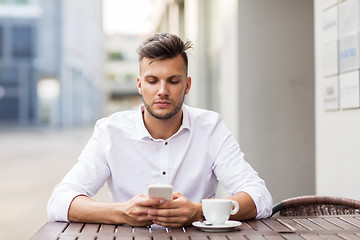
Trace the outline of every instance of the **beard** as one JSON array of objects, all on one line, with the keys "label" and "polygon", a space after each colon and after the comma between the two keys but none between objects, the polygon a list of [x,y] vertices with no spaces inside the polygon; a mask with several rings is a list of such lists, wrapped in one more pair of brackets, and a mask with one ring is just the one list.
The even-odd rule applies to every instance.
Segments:
[{"label": "beard", "polygon": [[[177,114],[181,109],[184,102],[185,96],[185,92],[182,99],[178,104],[176,104],[174,109],[171,111],[167,113],[163,114],[159,114],[154,111],[153,110],[147,102],[143,99],[144,105],[146,109],[150,114],[152,116],[157,119],[162,120],[166,120],[171,118]],[[168,99],[164,99],[162,100],[166,100]]]}]

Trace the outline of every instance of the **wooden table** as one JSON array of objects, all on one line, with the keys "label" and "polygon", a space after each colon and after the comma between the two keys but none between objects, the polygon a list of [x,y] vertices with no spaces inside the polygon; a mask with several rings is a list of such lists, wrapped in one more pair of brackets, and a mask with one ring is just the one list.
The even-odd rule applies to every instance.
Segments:
[{"label": "wooden table", "polygon": [[203,232],[193,227],[189,227],[177,229],[142,227],[134,227],[119,225],[92,224],[86,223],[77,223],[49,222],[36,233],[31,240],[123,240],[127,239],[132,240],[181,240],[185,239],[190,240],[208,240],[269,239],[269,240],[282,239],[360,239],[360,215],[340,215],[336,216],[300,217],[286,217],[272,218],[259,220],[243,221],[241,226],[230,232],[216,233]]}]

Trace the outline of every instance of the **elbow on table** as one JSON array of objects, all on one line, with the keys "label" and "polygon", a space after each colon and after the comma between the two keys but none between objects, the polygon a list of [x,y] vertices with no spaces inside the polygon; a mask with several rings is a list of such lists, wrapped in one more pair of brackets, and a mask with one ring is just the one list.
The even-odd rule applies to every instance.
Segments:
[{"label": "elbow on table", "polygon": [[61,221],[68,222],[67,211],[66,212],[66,213],[63,212],[61,207],[59,207],[59,204],[56,204],[56,198],[55,200],[52,196],[48,201],[47,206],[47,216],[50,221]]}]

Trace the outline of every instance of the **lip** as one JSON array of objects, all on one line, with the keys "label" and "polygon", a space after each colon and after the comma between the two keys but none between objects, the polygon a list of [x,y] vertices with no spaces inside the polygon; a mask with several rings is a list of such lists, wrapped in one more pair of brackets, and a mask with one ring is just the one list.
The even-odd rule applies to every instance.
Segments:
[{"label": "lip", "polygon": [[164,101],[156,101],[155,104],[156,106],[161,107],[168,107],[171,103],[172,102]]}]

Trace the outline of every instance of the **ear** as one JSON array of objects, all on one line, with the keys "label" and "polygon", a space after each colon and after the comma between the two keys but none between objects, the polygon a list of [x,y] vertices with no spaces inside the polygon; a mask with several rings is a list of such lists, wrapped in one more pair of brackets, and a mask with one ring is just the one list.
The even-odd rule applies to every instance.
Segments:
[{"label": "ear", "polygon": [[139,77],[137,79],[137,86],[139,94],[142,95],[141,86],[141,81]]},{"label": "ear", "polygon": [[189,94],[188,93],[191,87],[191,77],[187,77],[186,81],[186,85],[185,94]]}]

